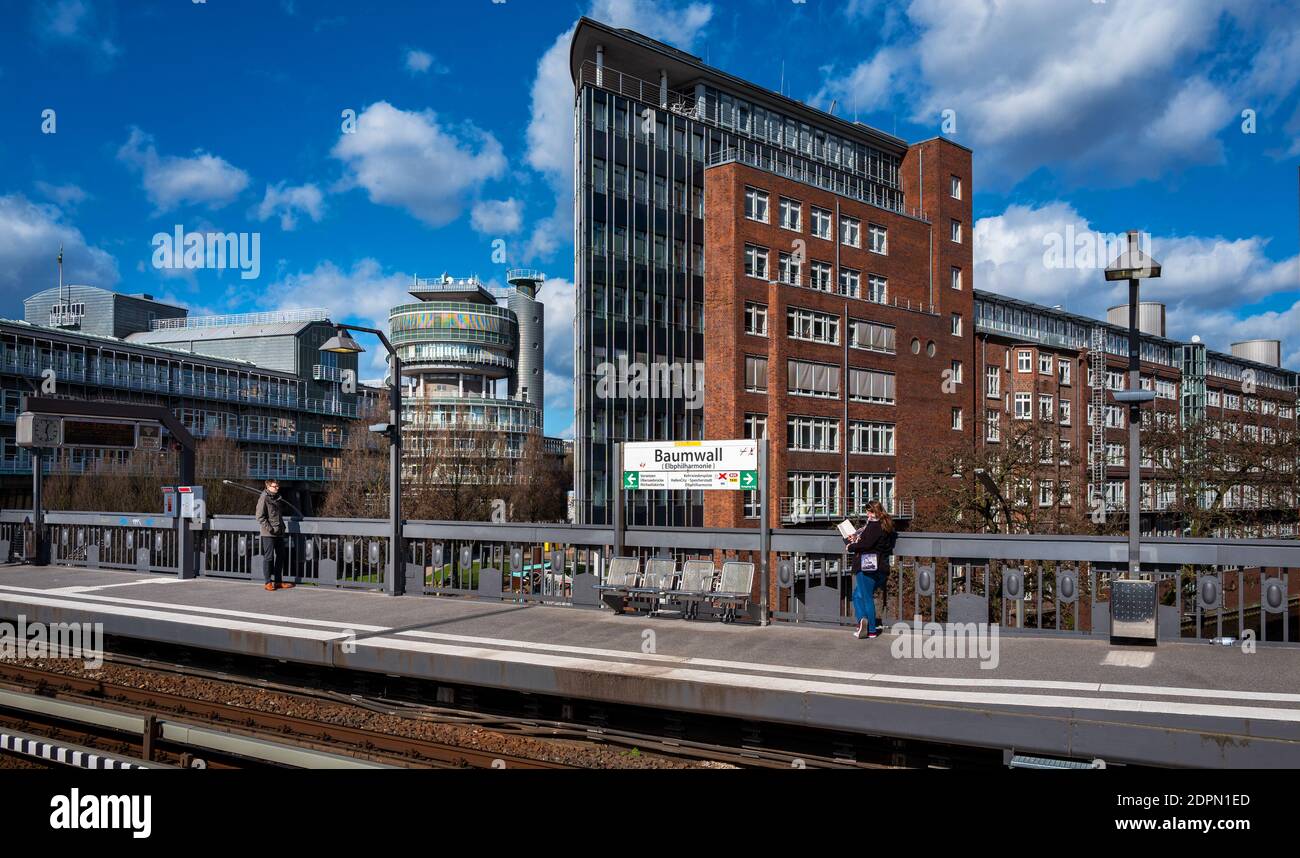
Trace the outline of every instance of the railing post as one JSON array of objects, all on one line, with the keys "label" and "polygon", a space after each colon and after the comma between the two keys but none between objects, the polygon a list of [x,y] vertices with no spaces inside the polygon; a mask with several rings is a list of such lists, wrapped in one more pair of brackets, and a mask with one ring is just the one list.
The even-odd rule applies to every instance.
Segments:
[{"label": "railing post", "polygon": [[613,557],[622,557],[624,547],[625,515],[624,503],[625,499],[625,492],[623,488],[623,450],[624,446],[622,442],[616,442],[614,446],[614,463],[616,471],[616,482],[617,486],[613,500],[613,513],[612,517],[613,533]]},{"label": "railing post", "polygon": [[760,626],[769,625],[769,556],[771,548],[771,528],[769,506],[768,465],[768,438],[762,438],[759,443],[760,523],[760,567],[761,579],[760,602]]}]

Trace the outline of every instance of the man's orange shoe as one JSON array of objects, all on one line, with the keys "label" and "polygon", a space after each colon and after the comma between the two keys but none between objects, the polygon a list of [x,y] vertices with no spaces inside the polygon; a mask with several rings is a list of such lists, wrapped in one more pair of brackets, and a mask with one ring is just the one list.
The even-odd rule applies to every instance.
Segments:
[{"label": "man's orange shoe", "polygon": [[291,589],[295,587],[294,583],[290,583],[284,582],[286,583],[282,583],[277,587],[280,589]]},{"label": "man's orange shoe", "polygon": [[263,588],[268,591],[273,591],[277,589],[275,583],[267,582]]}]

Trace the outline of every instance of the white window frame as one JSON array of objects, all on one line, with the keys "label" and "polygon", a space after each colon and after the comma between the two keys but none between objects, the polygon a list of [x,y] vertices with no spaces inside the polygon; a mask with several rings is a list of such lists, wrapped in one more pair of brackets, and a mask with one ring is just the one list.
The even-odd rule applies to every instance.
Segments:
[{"label": "white window frame", "polygon": [[[746,219],[757,222],[769,223],[770,215],[770,197],[767,191],[751,186],[745,186],[745,205],[744,212]],[[758,216],[760,208],[762,217]]]}]

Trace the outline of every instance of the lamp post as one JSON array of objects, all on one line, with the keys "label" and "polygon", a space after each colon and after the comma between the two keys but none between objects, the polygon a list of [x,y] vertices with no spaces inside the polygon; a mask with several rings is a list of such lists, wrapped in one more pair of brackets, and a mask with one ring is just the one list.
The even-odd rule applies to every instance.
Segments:
[{"label": "lamp post", "polygon": [[348,332],[353,331],[370,333],[377,336],[389,354],[392,380],[389,395],[389,419],[387,424],[376,424],[369,427],[372,432],[387,435],[390,441],[389,512],[391,529],[390,562],[391,572],[386,580],[385,591],[388,595],[401,596],[405,589],[405,558],[403,546],[401,503],[401,454],[402,450],[401,419],[402,400],[401,391],[401,362],[397,353],[383,332],[376,329],[348,325],[336,324],[336,334],[320,346],[320,351],[341,354],[359,354],[365,351]]},{"label": "lamp post", "polygon": [[1129,404],[1129,525],[1128,568],[1131,575],[1136,576],[1140,571],[1140,447],[1141,403],[1154,401],[1155,392],[1140,390],[1140,371],[1139,286],[1141,279],[1161,277],[1161,265],[1139,248],[1139,231],[1132,230],[1127,232],[1127,247],[1105,271],[1105,280],[1110,281],[1128,280],[1129,286],[1129,350],[1128,361],[1129,377],[1128,390],[1114,393],[1117,401]]}]

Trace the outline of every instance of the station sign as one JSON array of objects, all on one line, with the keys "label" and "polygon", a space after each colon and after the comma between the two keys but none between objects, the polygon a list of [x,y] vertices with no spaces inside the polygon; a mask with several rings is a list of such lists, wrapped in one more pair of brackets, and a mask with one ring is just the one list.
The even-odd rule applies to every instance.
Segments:
[{"label": "station sign", "polygon": [[674,489],[697,490],[755,490],[759,489],[758,466],[758,442],[751,440],[628,442],[623,445],[623,463],[622,488],[628,491]]}]

